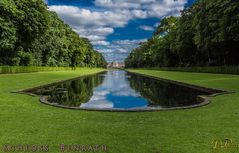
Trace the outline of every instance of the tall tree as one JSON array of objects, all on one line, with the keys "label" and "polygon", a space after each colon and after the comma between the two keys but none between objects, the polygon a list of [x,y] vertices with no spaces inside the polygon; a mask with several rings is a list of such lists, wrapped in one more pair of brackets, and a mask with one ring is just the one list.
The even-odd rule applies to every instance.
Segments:
[{"label": "tall tree", "polygon": [[155,32],[153,37],[146,42],[142,44],[137,48],[133,50],[126,60],[126,67],[147,67],[164,66],[168,67],[179,66],[210,66],[233,65],[237,65],[239,64],[238,60],[239,56],[238,52],[239,48],[239,39],[238,41],[239,33],[239,1],[233,0],[199,0],[189,8],[183,10],[180,17],[169,17],[162,19],[160,24]]},{"label": "tall tree", "polygon": [[[86,66],[105,66],[106,61],[100,56],[98,52],[95,52],[89,40],[82,38],[58,17],[56,13],[49,11],[43,0],[0,0],[0,65],[23,65],[27,66],[31,65],[38,66]],[[96,64],[99,59],[102,65]]]}]

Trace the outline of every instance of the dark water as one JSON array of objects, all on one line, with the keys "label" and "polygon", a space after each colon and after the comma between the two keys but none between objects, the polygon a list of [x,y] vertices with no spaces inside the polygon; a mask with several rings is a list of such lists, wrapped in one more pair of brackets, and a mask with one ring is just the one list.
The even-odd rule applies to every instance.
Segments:
[{"label": "dark water", "polygon": [[49,96],[48,101],[52,103],[56,103],[60,105],[75,107],[79,108],[94,109],[139,109],[162,108],[168,108],[184,106],[188,106],[200,103],[197,99],[197,95],[208,95],[209,93],[163,81],[158,80],[142,76],[129,73],[119,70],[111,70],[104,73],[79,78],[79,79],[62,83],[48,87],[38,89],[30,92],[40,95],[45,95]]}]

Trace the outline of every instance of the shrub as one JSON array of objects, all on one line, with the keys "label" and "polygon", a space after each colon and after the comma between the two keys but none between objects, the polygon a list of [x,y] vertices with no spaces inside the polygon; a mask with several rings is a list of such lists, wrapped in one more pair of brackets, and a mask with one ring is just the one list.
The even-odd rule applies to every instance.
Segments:
[{"label": "shrub", "polygon": [[27,66],[0,66],[0,74],[5,74],[20,73],[28,73],[32,72],[47,71],[54,71],[67,70],[71,70],[71,68],[69,67],[43,67]]},{"label": "shrub", "polygon": [[147,69],[156,70],[169,71],[173,71],[188,72],[192,72],[209,73],[213,73],[230,74],[239,74],[239,66],[216,66],[214,67],[162,67],[158,68],[160,67],[150,68],[144,68]]}]

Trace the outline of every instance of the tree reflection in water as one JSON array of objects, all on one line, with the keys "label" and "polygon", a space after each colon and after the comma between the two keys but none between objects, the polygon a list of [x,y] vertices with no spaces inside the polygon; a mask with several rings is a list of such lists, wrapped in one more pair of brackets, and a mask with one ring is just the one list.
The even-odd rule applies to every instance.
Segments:
[{"label": "tree reflection in water", "polygon": [[132,76],[129,79],[130,84],[131,88],[132,88],[141,94],[141,96],[147,99],[149,103],[149,106],[159,106],[165,108],[182,106],[186,106],[193,105],[199,103],[197,100],[197,96],[200,95],[208,95],[208,93],[194,89],[183,86],[177,85],[172,83],[164,82],[166,81],[161,81],[154,79],[142,76],[133,74],[129,74]]},{"label": "tree reflection in water", "polygon": [[102,84],[103,80],[103,76],[99,75],[90,75],[92,76],[87,76],[79,78],[79,79],[62,83],[48,87],[39,89],[34,91],[35,94],[42,95],[47,95],[49,96],[48,101],[53,103],[57,103],[61,105],[71,106],[74,107],[78,107],[83,103],[89,101],[93,94],[93,88]]}]

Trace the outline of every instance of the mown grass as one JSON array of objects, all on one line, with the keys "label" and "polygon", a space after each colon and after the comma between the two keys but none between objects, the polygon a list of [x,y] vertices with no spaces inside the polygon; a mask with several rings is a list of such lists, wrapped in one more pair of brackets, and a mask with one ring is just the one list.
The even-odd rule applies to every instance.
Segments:
[{"label": "mown grass", "polygon": [[226,74],[239,74],[239,66],[212,66],[208,67],[157,67],[149,68],[145,68],[145,70],[155,70],[166,71],[170,71],[187,72],[192,72],[209,73]]},{"label": "mown grass", "polygon": [[[239,95],[238,93],[219,96],[212,99],[212,103],[204,107],[194,109],[160,112],[141,112],[137,113],[115,112],[96,112],[62,109],[40,104],[37,97],[10,93],[11,91],[28,88],[52,82],[75,77],[85,74],[93,73],[101,71],[101,69],[83,69],[74,71],[40,72],[36,73],[5,75],[0,75],[0,145],[7,144],[46,144],[50,145],[50,152],[59,153],[58,145],[63,144],[107,144],[110,153],[209,153],[213,152],[228,153],[238,153],[239,149],[235,147],[229,148],[223,148],[216,150],[211,149],[213,146],[212,141],[215,139],[223,139],[227,138],[232,139],[235,145],[239,144],[239,103]],[[135,72],[200,85],[228,90],[239,91],[239,76],[231,75],[173,72],[145,70],[130,70]]]}]

